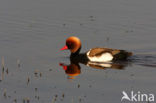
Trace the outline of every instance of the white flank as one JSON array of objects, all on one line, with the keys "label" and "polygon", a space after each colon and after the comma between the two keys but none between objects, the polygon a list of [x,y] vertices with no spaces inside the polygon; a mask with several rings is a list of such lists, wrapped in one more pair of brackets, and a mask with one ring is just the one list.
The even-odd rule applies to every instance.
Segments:
[{"label": "white flank", "polygon": [[113,55],[112,57],[111,53],[104,53],[100,56],[96,56],[90,57],[89,55],[90,51],[88,51],[87,55],[89,60],[93,62],[108,62],[112,60],[113,59]]}]

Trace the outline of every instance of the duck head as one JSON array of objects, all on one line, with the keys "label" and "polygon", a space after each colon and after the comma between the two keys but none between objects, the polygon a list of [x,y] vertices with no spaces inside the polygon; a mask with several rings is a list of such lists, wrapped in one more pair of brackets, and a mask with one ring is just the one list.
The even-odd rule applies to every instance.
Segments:
[{"label": "duck head", "polygon": [[76,54],[74,53],[79,53],[81,48],[81,42],[79,38],[74,36],[72,36],[66,39],[66,45],[61,49],[59,50],[70,50],[71,53]]}]

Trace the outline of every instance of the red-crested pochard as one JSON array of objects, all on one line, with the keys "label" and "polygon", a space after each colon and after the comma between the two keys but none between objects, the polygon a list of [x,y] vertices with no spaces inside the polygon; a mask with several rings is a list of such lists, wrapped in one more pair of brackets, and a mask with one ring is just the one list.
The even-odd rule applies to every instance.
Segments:
[{"label": "red-crested pochard", "polygon": [[61,49],[59,50],[70,50],[71,53],[70,58],[78,61],[85,62],[89,62],[87,61],[94,62],[107,62],[119,60],[125,60],[130,56],[132,55],[132,52],[128,52],[124,50],[113,49],[107,48],[93,48],[88,51],[85,53],[79,53],[81,48],[81,42],[79,38],[74,36],[72,36],[66,39],[66,45]]}]

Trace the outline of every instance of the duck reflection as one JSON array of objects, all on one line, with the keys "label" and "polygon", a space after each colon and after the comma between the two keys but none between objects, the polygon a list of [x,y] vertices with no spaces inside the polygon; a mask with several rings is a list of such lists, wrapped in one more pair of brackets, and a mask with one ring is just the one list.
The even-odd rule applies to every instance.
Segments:
[{"label": "duck reflection", "polygon": [[124,68],[125,67],[126,67],[128,63],[126,62],[121,61],[115,62],[108,62],[104,63],[94,62],[83,62],[75,60],[70,59],[70,64],[68,65],[64,63],[60,63],[60,67],[61,65],[65,71],[65,73],[69,76],[66,78],[71,79],[75,79],[75,77],[79,75],[81,72],[81,68],[79,64],[80,64],[80,63],[95,69],[104,69],[102,70],[108,69],[112,69],[123,70]]},{"label": "duck reflection", "polygon": [[60,67],[61,65],[65,71],[65,72],[68,76],[68,79],[75,79],[75,77],[79,75],[81,72],[81,68],[79,64],[78,63],[74,64],[76,63],[72,63],[69,65],[65,65],[67,64],[60,63]]}]

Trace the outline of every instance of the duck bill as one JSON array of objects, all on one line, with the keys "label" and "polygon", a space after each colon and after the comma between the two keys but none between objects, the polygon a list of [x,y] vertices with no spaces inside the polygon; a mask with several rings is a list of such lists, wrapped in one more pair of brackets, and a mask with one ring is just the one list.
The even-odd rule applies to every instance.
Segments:
[{"label": "duck bill", "polygon": [[59,50],[67,50],[69,48],[65,45],[64,47]]}]

